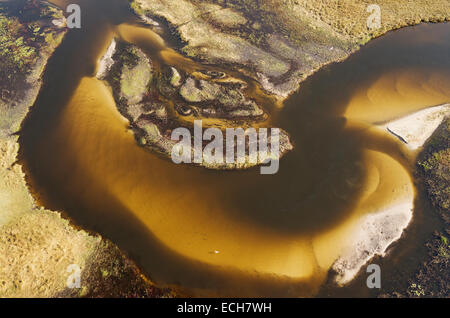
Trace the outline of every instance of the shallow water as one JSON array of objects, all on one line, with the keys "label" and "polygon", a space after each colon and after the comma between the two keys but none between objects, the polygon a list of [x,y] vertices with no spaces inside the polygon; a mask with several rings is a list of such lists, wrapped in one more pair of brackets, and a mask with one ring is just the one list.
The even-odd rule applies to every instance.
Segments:
[{"label": "shallow water", "polygon": [[[76,224],[100,233],[124,249],[157,284],[177,286],[192,295],[289,296],[315,295],[361,216],[382,209],[413,195],[413,186],[410,176],[412,163],[404,147],[393,136],[370,129],[373,125],[420,109],[450,101],[450,25],[424,25],[395,32],[374,41],[344,62],[326,67],[302,84],[300,91],[287,100],[282,108],[265,105],[271,116],[265,124],[286,129],[296,148],[281,161],[279,173],[272,176],[260,175],[257,168],[246,171],[212,171],[196,167],[179,166],[138,146],[125,120],[117,111],[110,91],[104,83],[94,78],[97,61],[115,35],[142,47],[156,64],[167,64],[192,71],[201,66],[175,53],[154,32],[139,27],[134,17],[126,10],[125,1],[93,1],[81,0],[83,29],[70,31],[51,59],[45,75],[45,84],[35,105],[23,126],[21,137],[21,155],[30,185],[39,201],[47,207],[65,212]],[[409,238],[417,245],[427,229],[424,225],[424,230]],[[424,204],[416,202],[415,215],[423,215]],[[363,286],[354,286],[351,291],[358,296]],[[249,84],[253,94],[258,95],[255,82]]]}]

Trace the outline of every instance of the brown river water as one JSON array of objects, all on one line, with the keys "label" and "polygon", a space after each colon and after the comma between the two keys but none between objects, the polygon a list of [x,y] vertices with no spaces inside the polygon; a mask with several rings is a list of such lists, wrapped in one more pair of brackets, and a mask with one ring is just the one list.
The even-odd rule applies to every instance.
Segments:
[{"label": "brown river water", "polygon": [[[394,32],[373,41],[343,62],[325,67],[311,77],[280,107],[263,101],[270,118],[263,124],[286,129],[296,148],[281,160],[279,173],[272,175],[259,175],[259,168],[242,171],[214,171],[192,166],[179,166],[138,146],[126,120],[117,111],[110,89],[94,77],[98,61],[114,36],[142,47],[157,65],[168,64],[188,71],[205,68],[177,54],[171,47],[177,43],[142,27],[128,9],[126,0],[79,0],[82,10],[82,29],[70,31],[49,62],[41,92],[22,128],[21,137],[21,161],[24,165],[30,187],[38,201],[45,207],[60,211],[77,225],[99,233],[110,239],[130,255],[150,278],[161,286],[173,286],[193,296],[298,296],[329,295],[370,296],[362,274],[347,287],[322,287],[333,264],[361,216],[387,207],[408,195],[415,195],[414,219],[405,235],[382,261],[383,280],[395,287],[394,279],[400,268],[407,276],[424,256],[423,241],[439,221],[433,217],[422,190],[415,188],[412,180],[413,158],[394,136],[372,129],[374,123],[386,121],[421,109],[450,101],[450,24],[423,25]],[[249,82],[253,96],[261,95],[256,83]],[[63,7],[67,4],[62,0],[53,2]]]}]

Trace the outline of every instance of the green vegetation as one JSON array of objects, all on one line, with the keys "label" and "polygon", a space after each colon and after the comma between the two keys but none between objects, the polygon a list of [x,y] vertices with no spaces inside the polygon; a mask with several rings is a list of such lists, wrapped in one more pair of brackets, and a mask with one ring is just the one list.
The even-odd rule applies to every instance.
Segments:
[{"label": "green vegetation", "polygon": [[137,14],[140,15],[144,15],[146,14],[146,10],[143,9],[140,4],[134,1],[130,4],[132,10]]},{"label": "green vegetation", "polygon": [[448,269],[449,263],[450,248],[448,240],[450,217],[449,213],[450,201],[450,118],[447,118],[435,132],[427,144],[426,148],[420,156],[417,165],[417,176],[422,182],[427,192],[431,202],[440,214],[444,222],[445,226],[443,233],[435,231],[433,238],[426,243],[429,255],[429,257],[420,267],[413,280],[403,295],[411,297],[449,297],[450,281],[449,277],[450,273]]},{"label": "green vegetation", "polygon": [[106,79],[114,89],[117,94],[118,101],[125,99],[122,101],[132,104],[139,103],[148,91],[151,82],[153,78],[153,69],[150,61],[142,51],[136,47],[119,41],[115,54],[112,56],[115,62],[112,66],[110,71]]},{"label": "green vegetation", "polygon": [[180,73],[174,68],[172,68],[172,75],[170,80],[170,84],[174,87],[179,87],[177,86],[181,85],[181,81],[182,79]]},{"label": "green vegetation", "polygon": [[288,13],[299,7],[300,3],[297,1],[277,1],[281,3],[274,4],[272,1],[250,0],[233,0],[229,1],[219,0],[210,0],[211,2],[233,8],[238,11],[243,13],[251,21],[258,21],[256,26],[250,25],[243,36],[254,44],[258,46],[265,43],[267,34],[276,33],[287,39],[298,46],[301,46],[307,42],[313,40],[317,43],[329,44],[331,42],[336,46],[345,47],[349,44],[336,38],[321,26],[317,24],[317,20],[305,15],[295,16],[295,25],[291,20]]},{"label": "green vegetation", "polygon": [[[22,9],[27,2],[22,3],[22,7],[19,7],[20,1],[9,4],[0,4],[0,63],[2,66],[0,69],[0,87],[10,87],[14,85],[31,71],[31,67],[35,64],[41,52],[53,47],[59,42],[62,32],[51,27],[47,24],[49,20],[61,18],[61,13],[53,7],[45,6],[38,8]],[[22,15],[15,16],[13,12],[24,12]]]},{"label": "green vegetation", "polygon": [[450,252],[449,250],[450,246],[449,246],[447,237],[443,235],[441,235],[441,243],[439,247],[438,248],[439,255],[444,258],[447,259],[449,258]]},{"label": "green vegetation", "polygon": [[122,93],[130,102],[135,103],[140,101],[145,93],[147,92],[149,83],[150,83],[152,77],[151,68],[148,62],[144,57],[136,66],[132,68],[125,66],[123,69],[121,77],[121,89]]},{"label": "green vegetation", "polygon": [[450,118],[447,118],[435,132],[428,142],[424,151],[419,157],[417,164],[417,176],[427,191],[429,199],[433,205],[440,214],[444,222],[445,227],[442,234],[439,229],[433,233],[433,237],[425,244],[427,248],[429,256],[426,261],[422,263],[407,286],[383,296],[394,297],[449,297],[450,283],[449,258],[450,252],[450,248],[448,239],[450,218],[449,211],[450,203]]},{"label": "green vegetation", "polygon": [[[28,29],[21,24],[20,23],[17,18],[10,18],[0,11],[0,60],[2,64],[2,69],[7,68],[16,72],[23,71],[24,67],[34,62],[37,57],[37,52],[36,47],[33,43],[39,35],[40,28],[36,27],[35,25],[31,25]],[[23,35],[29,35],[26,37]]]},{"label": "green vegetation", "polygon": [[450,209],[450,129],[450,119],[447,119],[436,132],[430,141],[427,149],[418,162],[419,171],[425,183],[429,195],[433,205],[442,210],[448,218],[448,212]]},{"label": "green vegetation", "polygon": [[413,283],[414,284],[411,284],[408,291],[409,291],[409,293],[416,297],[418,297],[425,296],[425,292],[421,285]]}]

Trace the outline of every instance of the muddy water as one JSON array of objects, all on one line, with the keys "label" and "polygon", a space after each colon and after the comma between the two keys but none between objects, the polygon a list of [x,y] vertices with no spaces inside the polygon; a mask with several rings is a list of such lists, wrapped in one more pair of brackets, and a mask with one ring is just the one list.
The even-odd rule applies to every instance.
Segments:
[{"label": "muddy water", "polygon": [[[409,155],[397,139],[373,129],[373,125],[426,107],[450,101],[450,29],[448,25],[426,25],[396,32],[373,42],[343,63],[327,67],[313,76],[280,108],[265,106],[271,115],[265,124],[282,128],[290,133],[296,148],[281,161],[279,174],[261,176],[258,169],[230,172],[211,171],[195,167],[179,166],[137,146],[127,122],[117,111],[110,91],[104,83],[94,78],[97,62],[114,36],[136,44],[146,51],[156,64],[167,64],[191,71],[201,67],[177,54],[156,34],[139,26],[127,9],[125,1],[87,1],[81,1],[83,28],[69,33],[50,61],[45,76],[45,86],[24,125],[21,137],[22,158],[30,185],[36,196],[46,207],[63,211],[77,224],[100,233],[113,241],[130,254],[144,271],[158,284],[176,286],[193,295],[226,295],[307,296],[316,294],[330,267],[348,243],[360,217],[405,201],[415,195],[410,175],[411,163]],[[425,230],[409,238],[417,245]],[[423,204],[416,204],[415,215],[423,215]],[[357,296],[364,286],[355,286],[351,291]],[[255,83],[250,83],[254,94],[259,95]],[[63,6],[65,1],[54,1]]]}]

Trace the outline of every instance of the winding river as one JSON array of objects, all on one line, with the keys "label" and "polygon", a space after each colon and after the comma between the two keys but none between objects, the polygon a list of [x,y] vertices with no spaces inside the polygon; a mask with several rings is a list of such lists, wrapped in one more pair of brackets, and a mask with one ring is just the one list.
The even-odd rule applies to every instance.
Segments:
[{"label": "winding river", "polygon": [[[423,240],[438,220],[426,216],[430,209],[420,189],[415,188],[412,178],[414,157],[398,139],[374,125],[424,108],[450,102],[450,25],[423,25],[394,32],[373,41],[342,63],[327,66],[301,84],[301,88],[280,107],[266,103],[271,118],[264,124],[285,129],[291,136],[295,149],[281,160],[279,173],[272,176],[260,175],[258,168],[242,171],[213,171],[191,166],[179,166],[137,145],[127,122],[117,111],[110,89],[95,77],[98,62],[114,36],[138,45],[157,63],[190,70],[202,67],[171,50],[174,44],[141,25],[127,8],[127,2],[116,0],[79,0],[82,10],[82,29],[70,31],[49,62],[41,92],[22,128],[21,137],[21,156],[32,192],[43,206],[63,212],[76,224],[109,238],[130,255],[156,284],[174,286],[191,295],[290,296],[309,296],[337,291],[319,289],[327,279],[328,271],[349,243],[361,217],[396,206],[407,210],[406,202],[415,196],[413,220],[405,235],[383,261],[384,278],[389,279],[399,267],[413,267],[412,257],[420,262]],[[350,295],[366,295],[365,281],[356,279],[345,291]],[[257,83],[250,84],[254,96],[260,94]],[[55,4],[65,7],[66,1],[54,0]]]}]

